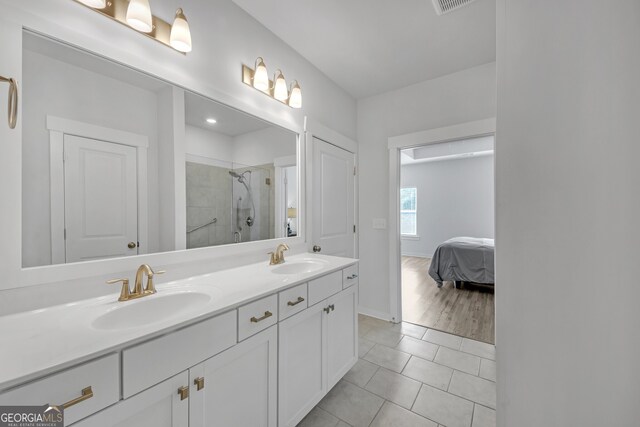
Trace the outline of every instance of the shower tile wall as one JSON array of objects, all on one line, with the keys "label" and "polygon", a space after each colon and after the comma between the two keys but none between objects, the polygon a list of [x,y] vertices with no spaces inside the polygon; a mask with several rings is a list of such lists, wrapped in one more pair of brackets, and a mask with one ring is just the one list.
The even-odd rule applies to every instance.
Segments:
[{"label": "shower tile wall", "polygon": [[214,217],[218,219],[216,223],[187,234],[187,248],[195,248],[232,243],[233,239],[231,214],[232,210],[232,188],[229,173],[231,169],[190,162],[186,162],[186,169],[187,231],[211,221]]}]

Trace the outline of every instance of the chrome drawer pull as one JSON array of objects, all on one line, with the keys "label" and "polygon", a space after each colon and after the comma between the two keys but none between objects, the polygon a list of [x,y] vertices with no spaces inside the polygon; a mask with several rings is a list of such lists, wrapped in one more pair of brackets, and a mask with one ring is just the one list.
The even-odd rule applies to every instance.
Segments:
[{"label": "chrome drawer pull", "polygon": [[180,396],[180,400],[184,400],[188,398],[189,396],[189,387],[187,386],[183,386],[178,389],[178,395]]},{"label": "chrome drawer pull", "polygon": [[296,301],[290,301],[286,304],[289,306],[294,306],[306,300],[302,297],[298,297]]},{"label": "chrome drawer pull", "polygon": [[70,407],[89,399],[93,397],[94,393],[93,395],[92,387],[90,386],[85,388],[81,390],[81,396],[71,400],[67,402],[62,405],[64,409],[68,409]]},{"label": "chrome drawer pull", "polygon": [[197,389],[197,391],[199,391],[203,389],[205,384],[204,377],[199,377],[194,380],[194,385],[196,385]]},{"label": "chrome drawer pull", "polygon": [[347,279],[351,280],[357,278],[358,276],[358,275],[354,273],[355,274],[350,275],[352,276],[347,276]]},{"label": "chrome drawer pull", "polygon": [[261,317],[259,318],[253,317],[249,320],[253,323],[257,323],[270,317],[273,315],[270,311],[265,311],[264,315]]}]

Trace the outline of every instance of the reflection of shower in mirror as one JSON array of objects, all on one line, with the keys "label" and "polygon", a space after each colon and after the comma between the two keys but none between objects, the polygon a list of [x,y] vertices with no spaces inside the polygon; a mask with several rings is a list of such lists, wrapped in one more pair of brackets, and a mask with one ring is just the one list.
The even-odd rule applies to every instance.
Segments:
[{"label": "reflection of shower in mirror", "polygon": [[[229,173],[232,177],[238,180],[238,182],[242,184],[246,190],[248,199],[251,206],[251,214],[243,221],[250,227],[254,224],[255,218],[255,206],[250,186],[251,182],[251,170],[247,170],[240,174],[230,169]],[[237,223],[238,231],[242,231],[241,209],[242,203],[242,197],[239,197],[237,203],[236,211],[237,219]],[[248,184],[246,177],[247,173],[249,177]]]}]

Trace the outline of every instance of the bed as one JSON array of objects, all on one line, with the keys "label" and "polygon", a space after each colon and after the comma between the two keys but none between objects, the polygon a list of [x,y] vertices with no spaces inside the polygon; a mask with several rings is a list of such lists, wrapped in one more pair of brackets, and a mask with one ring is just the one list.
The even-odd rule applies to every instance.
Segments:
[{"label": "bed", "polygon": [[429,269],[429,275],[436,281],[438,288],[442,287],[444,281],[453,281],[457,289],[459,282],[469,282],[492,285],[494,284],[494,254],[495,248],[493,239],[465,237],[457,237],[448,240],[439,245],[434,253]]}]

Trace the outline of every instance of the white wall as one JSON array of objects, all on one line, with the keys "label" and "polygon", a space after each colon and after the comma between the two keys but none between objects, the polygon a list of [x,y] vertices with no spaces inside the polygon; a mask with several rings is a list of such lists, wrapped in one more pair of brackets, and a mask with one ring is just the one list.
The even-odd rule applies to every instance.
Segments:
[{"label": "white wall", "polygon": [[494,168],[493,155],[481,156],[403,165],[401,169],[401,182],[403,187],[415,187],[417,191],[417,238],[401,238],[401,250],[403,255],[431,257],[438,245],[450,238],[462,236],[494,238]]},{"label": "white wall", "polygon": [[23,266],[27,267],[51,264],[50,208],[49,132],[46,128],[46,116],[50,115],[149,136],[148,164],[149,214],[148,222],[149,230],[148,248],[152,252],[159,250],[158,187],[158,166],[157,121],[158,99],[155,93],[54,59],[31,51],[23,51],[23,79],[21,83],[21,93],[23,129],[23,197],[22,210],[23,214],[22,241]]},{"label": "white wall", "polygon": [[213,159],[218,160],[224,163],[228,163],[228,167],[232,169],[233,155],[233,140],[230,136],[210,130],[206,130],[196,126],[186,125],[186,151],[187,155],[192,155],[202,157],[208,159]]},{"label": "white wall", "polygon": [[389,247],[388,230],[372,229],[373,218],[387,218],[390,204],[388,186],[389,159],[387,145],[389,137],[496,116],[496,69],[495,62],[413,85],[393,92],[383,94],[358,101],[359,185],[359,209],[360,303],[361,309],[368,313],[389,318]]},{"label": "white wall", "polygon": [[251,166],[267,164],[273,164],[275,158],[296,155],[296,135],[285,130],[275,127],[265,129],[240,135],[233,138],[233,162],[243,165]]},{"label": "white wall", "polygon": [[640,288],[639,284],[640,200],[640,143],[640,48],[640,3],[636,0],[603,2],[592,0],[549,2],[500,0],[498,4],[498,107],[496,169],[497,189],[496,270],[498,427],[637,426],[640,421]]},{"label": "white wall", "polygon": [[[102,16],[75,2],[64,0],[32,0],[24,3],[11,0],[0,0],[3,5],[3,15],[12,18],[12,9],[35,15],[34,21],[42,21],[41,28],[71,42],[151,73],[223,102],[232,101],[235,107],[249,107],[289,122],[302,123],[303,116],[307,115],[354,139],[356,132],[356,104],[354,99],[294,50],[230,0],[182,0],[178,2],[171,0],[154,0],[152,5],[153,13],[165,20],[172,21],[177,7],[182,7],[189,21],[193,42],[193,51],[185,56],[174,51]],[[258,55],[264,58],[270,74],[280,67],[290,79],[297,79],[303,90],[303,108],[299,110],[292,109],[241,83],[241,64],[253,65]]]}]

